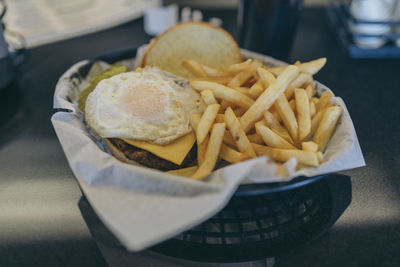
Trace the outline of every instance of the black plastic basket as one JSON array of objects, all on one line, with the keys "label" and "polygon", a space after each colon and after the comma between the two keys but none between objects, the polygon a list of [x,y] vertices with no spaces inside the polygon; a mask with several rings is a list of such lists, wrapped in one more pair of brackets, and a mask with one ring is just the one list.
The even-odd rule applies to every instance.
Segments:
[{"label": "black plastic basket", "polygon": [[[396,46],[395,41],[400,38],[400,33],[376,34],[361,34],[352,32],[349,27],[349,22],[360,25],[381,25],[396,26],[400,27],[400,21],[369,21],[356,19],[350,12],[349,1],[343,0],[330,0],[330,3],[326,10],[328,18],[335,32],[340,44],[346,51],[350,57],[355,58],[400,58],[400,47]],[[376,49],[367,49],[359,47],[354,43],[354,39],[362,37],[377,37],[386,40],[386,44]]]},{"label": "black plastic basket", "polygon": [[[224,209],[215,216],[194,228],[149,249],[162,254],[188,260],[207,262],[240,262],[257,260],[275,256],[290,249],[310,242],[324,233],[333,225],[351,202],[351,185],[349,176],[334,174],[312,177],[307,179],[301,178],[288,183],[278,183],[240,186],[238,190]],[[82,197],[79,204],[82,215],[95,240],[109,246],[125,250],[119,242],[103,224],[91,208],[86,199]]]},{"label": "black plastic basket", "polygon": [[[240,185],[225,208],[216,215],[203,223],[171,239],[150,248],[150,250],[166,255],[183,259],[206,262],[236,262],[251,261],[275,256],[297,246],[310,242],[330,229],[351,202],[351,182],[348,176],[336,174],[327,174],[313,177],[299,177],[289,182]],[[109,246],[125,250],[121,244],[103,224],[89,205],[86,199],[82,197],[79,204],[82,215],[92,235],[97,241]],[[136,48],[125,48],[97,58],[84,65],[70,77],[79,79],[86,77],[93,63],[99,59],[111,64],[126,58],[133,58],[136,54]]]}]

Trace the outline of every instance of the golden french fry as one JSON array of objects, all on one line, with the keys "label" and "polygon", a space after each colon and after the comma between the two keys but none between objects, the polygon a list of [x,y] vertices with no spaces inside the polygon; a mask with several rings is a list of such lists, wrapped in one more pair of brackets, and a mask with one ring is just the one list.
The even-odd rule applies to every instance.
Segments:
[{"label": "golden french fry", "polygon": [[252,143],[254,143],[263,145],[264,144],[264,140],[263,139],[259,134],[256,133],[254,134],[247,135],[248,140]]},{"label": "golden french fry", "polygon": [[198,169],[190,178],[197,180],[203,179],[209,175],[210,175],[214,168],[216,164],[222,143],[225,130],[225,123],[217,123],[213,125],[213,126],[208,144],[204,162],[200,165]]},{"label": "golden french fry", "polygon": [[218,112],[220,105],[218,104],[212,104],[208,106],[207,107],[202,116],[199,122],[196,133],[197,133],[197,141],[200,145],[203,142],[209,132]]},{"label": "golden french fry", "polygon": [[323,155],[322,152],[319,151],[317,152],[316,153],[319,163],[322,163],[323,159]]},{"label": "golden french fry", "polygon": [[320,99],[316,97],[312,97],[311,102],[315,102],[314,103],[316,106],[317,104],[319,100]]},{"label": "golden french fry", "polygon": [[260,79],[264,86],[264,88],[266,88],[270,85],[275,82],[276,78],[275,77],[272,73],[267,70],[263,68],[258,68],[257,71],[258,76],[259,74]]},{"label": "golden french fry", "polygon": [[261,62],[254,60],[256,61],[251,62],[251,64],[243,70],[237,74],[235,76],[228,84],[229,87],[238,87],[242,85],[248,80],[250,79],[255,72],[257,68],[261,66]]},{"label": "golden french fry", "polygon": [[314,75],[320,71],[326,63],[327,61],[326,57],[303,63],[299,65],[299,68],[301,72],[308,73],[312,75]]},{"label": "golden french fry", "polygon": [[282,126],[276,118],[271,112],[267,110],[267,111],[264,112],[264,120],[266,125],[288,142],[292,144],[294,143],[291,137],[286,128]]},{"label": "golden french fry", "polygon": [[275,103],[275,107],[278,111],[280,116],[281,117],[284,124],[288,130],[291,136],[295,143],[297,142],[298,138],[298,126],[296,118],[286,98],[282,93],[278,98]]},{"label": "golden french fry", "polygon": [[229,76],[229,73],[225,71],[216,69],[205,65],[202,65],[202,68],[206,74],[210,77],[220,77]]},{"label": "golden french fry", "polygon": [[310,105],[309,110],[310,108],[310,117],[313,117],[314,116],[316,112],[316,108],[315,103],[310,101],[309,103]]},{"label": "golden french fry", "polygon": [[329,91],[327,90],[322,93],[320,98],[318,102],[316,103],[316,107],[317,111],[322,109],[326,107],[330,102],[330,101],[333,96],[333,94]]},{"label": "golden french fry", "polygon": [[311,125],[310,106],[307,94],[305,90],[303,89],[296,88],[295,91],[295,99],[297,114],[297,119],[298,123],[299,131],[298,137],[300,141],[304,140],[309,134],[311,130]]},{"label": "golden french fry", "polygon": [[261,80],[259,79],[249,90],[249,95],[254,99],[255,99],[263,92],[265,88]]},{"label": "golden french fry", "polygon": [[[206,149],[208,144],[209,136],[207,133],[206,137],[202,143],[195,142],[197,143],[197,159],[198,165],[202,165],[200,164],[204,161]],[[193,129],[195,129],[196,137],[197,135],[197,131],[201,116],[200,114],[192,114],[190,118],[190,123]]]},{"label": "golden french fry", "polygon": [[230,87],[233,89],[241,93],[250,97],[251,97],[251,96],[249,92],[249,88],[247,87]]},{"label": "golden french fry", "polygon": [[308,151],[297,150],[289,149],[285,149],[273,148],[257,144],[251,143],[257,155],[260,156],[265,155],[270,157],[275,160],[282,162],[286,162],[291,158],[296,158],[299,164],[303,164],[309,166],[318,166],[319,162],[316,153]]},{"label": "golden french fry", "polygon": [[306,73],[300,73],[289,85],[285,91],[285,96],[286,96],[288,100],[293,96],[295,87],[296,88],[300,88],[305,84],[312,82],[313,79],[311,75]]},{"label": "golden french fry", "polygon": [[182,62],[182,66],[188,70],[190,72],[196,77],[202,78],[206,78],[207,76],[207,75],[204,71],[201,64],[193,60],[185,60]]},{"label": "golden french fry", "polygon": [[294,99],[293,99],[289,101],[289,105],[295,115],[296,113],[296,103]]},{"label": "golden french fry", "polygon": [[318,150],[318,144],[314,143],[316,142],[310,141],[306,141],[308,142],[303,142],[301,143],[302,149],[302,150],[306,151],[317,152]]},{"label": "golden french fry", "polygon": [[324,114],[318,127],[314,135],[313,140],[314,142],[318,144],[318,147],[319,151],[323,152],[332,135],[336,125],[342,113],[342,108],[339,106],[335,106],[331,107],[328,107]]},{"label": "golden french fry", "polygon": [[233,74],[236,74],[240,72],[249,67],[253,60],[249,59],[243,62],[231,65],[228,67],[227,67],[226,71]]},{"label": "golden french fry", "polygon": [[247,96],[235,90],[220,84],[212,82],[202,81],[191,81],[191,86],[195,89],[199,91],[210,89],[213,93],[216,98],[218,98],[232,102],[237,105],[242,107],[249,108],[254,102],[254,100]]},{"label": "golden french fry", "polygon": [[312,83],[308,84],[305,90],[306,90],[307,96],[309,101],[311,102],[310,100],[312,99],[313,95],[313,88],[311,84]]},{"label": "golden french fry", "polygon": [[313,117],[311,121],[311,129],[309,134],[306,139],[307,139],[313,136],[319,125],[324,113],[325,112],[327,108],[324,108],[316,113]]},{"label": "golden french fry", "polygon": [[219,76],[217,77],[199,78],[193,78],[189,81],[204,81],[213,82],[219,84],[224,85],[228,84],[233,77],[234,76]]},{"label": "golden french fry", "polygon": [[214,104],[218,104],[218,103],[213,94],[211,90],[204,90],[200,92],[201,96],[206,104],[209,105]]},{"label": "golden french fry", "polygon": [[167,173],[173,174],[186,177],[190,177],[191,176],[197,171],[198,167],[199,166],[194,166],[190,167],[179,169],[167,171]]},{"label": "golden french fry", "polygon": [[255,125],[256,131],[263,139],[265,143],[266,144],[271,147],[287,149],[296,149],[296,148],[269,128],[266,126],[256,123]]},{"label": "golden french fry", "polygon": [[[321,58],[319,59],[303,63],[296,65],[299,69],[300,72],[307,73],[313,75],[314,75],[319,72],[319,71],[326,63],[327,59],[325,58]],[[279,66],[281,67],[266,68],[275,75],[279,75],[284,71],[284,67],[286,66]]]},{"label": "golden french fry", "polygon": [[250,88],[249,93],[253,98],[257,98],[265,89],[266,88],[274,82],[275,82],[276,79],[272,73],[261,67],[260,66],[257,70],[257,72],[260,78],[259,79],[254,85]]},{"label": "golden french fry", "polygon": [[278,77],[275,82],[268,87],[257,99],[254,104],[250,106],[248,110],[244,113],[240,120],[241,125],[244,131],[247,132],[251,129],[256,121],[259,120],[263,112],[271,107],[275,101],[282,93],[287,87],[290,82],[297,76],[298,72],[298,68],[292,65],[287,67],[285,71],[280,75]]},{"label": "golden french fry", "polygon": [[242,153],[235,150],[224,144],[222,144],[219,156],[224,160],[231,163],[235,163],[243,161],[249,159],[250,157]]},{"label": "golden french fry", "polygon": [[256,155],[245,133],[241,127],[239,121],[236,117],[233,111],[230,107],[228,107],[225,112],[225,121],[226,125],[234,139],[239,151],[251,157],[256,157]]}]

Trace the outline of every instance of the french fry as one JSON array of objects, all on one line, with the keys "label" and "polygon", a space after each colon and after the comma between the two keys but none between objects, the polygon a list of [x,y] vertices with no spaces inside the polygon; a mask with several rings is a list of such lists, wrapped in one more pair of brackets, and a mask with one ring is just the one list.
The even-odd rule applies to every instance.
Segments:
[{"label": "french fry", "polygon": [[205,65],[202,65],[202,68],[209,78],[210,77],[220,77],[229,76],[229,73],[225,71],[216,69]]},{"label": "french fry", "polygon": [[263,139],[265,143],[266,144],[271,147],[287,149],[296,149],[296,148],[269,128],[266,126],[259,124],[261,123],[256,123],[255,125],[256,131]]},{"label": "french fry", "polygon": [[197,135],[197,141],[200,145],[203,142],[209,132],[218,112],[220,105],[218,104],[212,104],[208,106],[207,107],[202,116],[199,122],[196,133]]},{"label": "french fry", "polygon": [[285,96],[286,96],[288,100],[293,96],[295,87],[296,88],[300,88],[306,84],[312,81],[313,79],[311,75],[306,73],[300,73],[289,85],[285,91]]},{"label": "french fry", "polygon": [[251,143],[257,155],[260,156],[265,155],[270,157],[275,160],[282,162],[286,162],[291,158],[296,158],[299,164],[303,164],[309,166],[318,166],[319,162],[316,153],[308,151],[297,150],[289,149],[285,149],[273,148],[257,144]]},{"label": "french fry", "polygon": [[185,60],[182,62],[182,66],[190,72],[196,77],[202,78],[206,78],[207,76],[207,75],[204,71],[201,64],[193,60]]},{"label": "french fry", "polygon": [[263,68],[258,68],[257,71],[258,76],[259,76],[261,81],[263,84],[265,88],[269,86],[270,85],[275,82],[276,78],[275,77],[272,73],[267,70]]},{"label": "french fry", "polygon": [[218,98],[232,102],[237,105],[242,107],[249,108],[254,102],[254,100],[247,96],[235,90],[220,84],[212,82],[202,81],[191,81],[191,86],[195,89],[199,91],[210,89],[213,93],[216,98]]},{"label": "french fry", "polygon": [[316,109],[317,111],[322,109],[326,107],[330,102],[330,101],[333,96],[333,94],[329,91],[327,90],[322,93],[320,98],[318,102],[316,104]]},{"label": "french fry", "polygon": [[327,108],[326,108],[317,112],[313,117],[311,121],[311,129],[309,134],[306,139],[307,139],[313,136],[319,125],[324,113],[325,112]]},{"label": "french fry", "polygon": [[234,139],[239,151],[251,157],[256,157],[256,155],[253,148],[250,143],[246,135],[242,129],[239,121],[236,117],[233,111],[230,107],[228,107],[225,112],[225,121],[226,125]]},{"label": "french fry", "polygon": [[256,134],[251,134],[247,135],[248,140],[252,143],[260,144],[262,145],[264,144],[264,140],[263,139],[259,134],[255,133]]},{"label": "french fry", "polygon": [[310,105],[309,110],[310,108],[310,117],[313,117],[314,116],[316,112],[316,108],[315,103],[310,101],[309,103]]},{"label": "french fry", "polygon": [[271,107],[275,101],[282,93],[287,87],[290,82],[297,76],[298,72],[298,68],[292,65],[287,67],[285,71],[277,78],[275,82],[268,87],[257,99],[254,104],[250,106],[248,110],[244,113],[240,120],[241,125],[244,131],[247,132],[251,129],[256,121],[259,120],[263,112]]},{"label": "french fry", "polygon": [[292,144],[294,143],[291,137],[286,128],[282,126],[276,118],[271,112],[267,110],[267,111],[264,112],[264,120],[266,124],[266,125],[287,141]]},{"label": "french fry", "polygon": [[320,99],[316,97],[312,97],[311,102],[315,102],[314,103],[316,106],[317,104],[319,100]]},{"label": "french fry", "polygon": [[322,152],[318,151],[319,152],[316,152],[317,157],[320,164],[323,162],[323,156]]},{"label": "french fry", "polygon": [[[196,142],[197,146],[197,158],[198,166],[204,160],[207,143],[209,138],[208,133],[204,141],[201,143]],[[201,116],[200,114],[192,114],[190,118],[190,123],[197,137],[197,131]]]},{"label": "french fry", "polygon": [[[208,144],[209,136],[207,133],[206,137],[202,143],[195,142],[197,143],[197,159],[198,165],[201,165],[204,160],[205,156],[206,149]],[[190,118],[190,123],[196,134],[197,137],[197,131],[201,116],[200,114],[192,114]]]},{"label": "french fry", "polygon": [[251,96],[249,92],[249,88],[247,87],[230,87],[233,89],[241,93],[250,97],[251,97]]},{"label": "french fry", "polygon": [[234,76],[220,76],[216,77],[200,78],[193,78],[189,81],[203,81],[212,82],[223,85],[227,85],[233,77]]},{"label": "french fry", "polygon": [[263,92],[265,88],[261,80],[259,79],[249,90],[249,95],[254,99],[255,99]]},{"label": "french fry", "polygon": [[208,144],[204,162],[200,165],[196,172],[191,176],[192,179],[199,180],[203,179],[209,175],[210,175],[214,168],[216,164],[222,143],[225,130],[225,123],[217,123],[213,125],[213,126]]},{"label": "french fry", "polygon": [[326,146],[330,139],[337,123],[342,113],[342,108],[339,106],[335,106],[331,107],[328,107],[324,114],[318,127],[314,135],[313,140],[314,142],[318,144],[318,147],[319,151],[323,152],[325,150]]},{"label": "french fry", "polygon": [[313,88],[311,84],[312,83],[308,84],[305,90],[306,90],[307,95],[309,102],[313,96]]},{"label": "french fry", "polygon": [[258,76],[260,77],[257,83],[256,83],[250,88],[249,93],[253,98],[257,98],[265,89],[266,88],[274,82],[275,82],[276,79],[273,74],[266,70],[266,69],[259,67],[257,70]]},{"label": "french fry", "polygon": [[316,142],[310,141],[306,141],[308,142],[303,142],[301,143],[302,149],[302,150],[306,151],[317,152],[318,150],[318,144],[314,143]]},{"label": "french fry", "polygon": [[226,69],[226,71],[232,74],[236,74],[240,72],[249,67],[252,61],[253,60],[249,59],[243,62],[231,65]]},{"label": "french fry", "polygon": [[327,61],[326,57],[303,63],[298,66],[301,72],[308,73],[312,75],[314,75],[319,72],[326,63]]},{"label": "french fry", "polygon": [[218,103],[213,94],[211,90],[205,90],[200,92],[201,96],[206,104],[209,105],[214,104],[218,104]]},{"label": "french fry", "polygon": [[[296,65],[299,69],[300,72],[307,73],[313,75],[314,75],[319,72],[319,71],[326,63],[326,58],[321,58],[319,59],[303,63]],[[279,66],[281,67],[266,68],[275,75],[279,75],[284,71],[284,67],[286,66]]]},{"label": "french fry", "polygon": [[296,113],[296,103],[294,99],[293,99],[289,101],[289,105],[295,115]]},{"label": "french fry", "polygon": [[237,74],[235,76],[228,84],[229,87],[238,87],[242,85],[248,80],[251,78],[251,77],[255,72],[257,68],[261,66],[261,62],[257,61],[253,61],[249,66]]},{"label": "french fry", "polygon": [[290,107],[288,102],[286,98],[282,93],[278,98],[275,103],[275,107],[278,111],[280,116],[281,117],[284,124],[288,130],[291,136],[295,143],[297,142],[298,138],[298,126],[295,115]]},{"label": "french fry", "polygon": [[311,125],[310,106],[307,94],[305,90],[303,89],[296,88],[295,91],[295,99],[297,114],[297,118],[299,130],[299,135],[298,133],[299,141],[300,141],[304,140],[309,134],[311,130]]},{"label": "french fry", "polygon": [[179,169],[167,171],[167,173],[173,174],[186,177],[190,177],[191,176],[197,171],[198,167],[199,166],[194,166],[190,167]]},{"label": "french fry", "polygon": [[224,144],[222,144],[219,156],[226,161],[230,163],[235,163],[243,161],[249,159],[250,157],[242,153],[235,150]]}]

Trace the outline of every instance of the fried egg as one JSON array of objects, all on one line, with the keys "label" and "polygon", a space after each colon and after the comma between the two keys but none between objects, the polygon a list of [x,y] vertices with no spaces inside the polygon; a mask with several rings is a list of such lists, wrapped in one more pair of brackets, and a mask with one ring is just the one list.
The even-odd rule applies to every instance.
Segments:
[{"label": "fried egg", "polygon": [[199,93],[195,91],[185,79],[163,71],[155,67],[146,67],[140,72],[128,72],[119,74],[107,79],[102,80],[88,96],[85,109],[85,119],[89,126],[103,138],[125,138],[146,141],[157,144],[166,144],[192,131],[189,121],[191,114],[201,113],[205,110],[205,105]]}]

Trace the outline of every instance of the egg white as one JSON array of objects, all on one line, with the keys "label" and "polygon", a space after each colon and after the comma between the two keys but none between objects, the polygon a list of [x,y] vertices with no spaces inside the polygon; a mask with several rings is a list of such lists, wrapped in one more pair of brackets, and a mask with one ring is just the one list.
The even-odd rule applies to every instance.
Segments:
[{"label": "egg white", "polygon": [[191,114],[204,112],[205,105],[200,96],[195,90],[191,88],[188,81],[182,78],[163,71],[155,67],[146,67],[140,72],[132,72],[122,73],[101,81],[87,98],[85,110],[85,118],[89,126],[104,138],[126,138],[151,142],[157,144],[166,144],[192,131],[189,122]]}]

